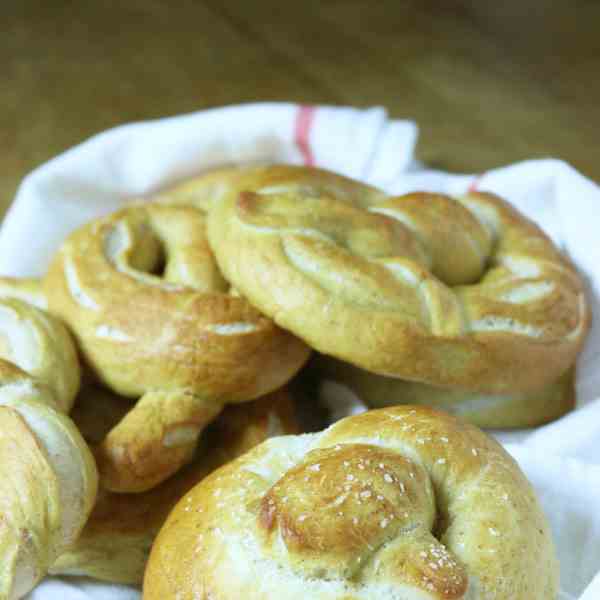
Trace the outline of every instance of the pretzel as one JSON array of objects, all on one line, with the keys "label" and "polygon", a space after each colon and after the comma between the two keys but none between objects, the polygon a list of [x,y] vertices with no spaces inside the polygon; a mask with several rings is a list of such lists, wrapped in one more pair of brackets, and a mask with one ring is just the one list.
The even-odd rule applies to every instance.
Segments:
[{"label": "pretzel", "polygon": [[536,426],[557,419],[574,408],[576,396],[575,383],[575,369],[571,368],[556,379],[538,389],[521,392],[490,393],[441,387],[375,374],[323,355],[317,355],[311,365],[311,374],[319,385],[320,395],[330,396],[332,402],[336,402],[339,391],[336,387],[327,386],[327,382],[332,382],[348,389],[369,406],[377,408],[402,404],[416,404],[437,408],[458,416],[480,427],[489,428],[511,428]]},{"label": "pretzel", "polygon": [[273,167],[246,171],[244,177],[234,179],[209,212],[208,237],[224,276],[256,307],[319,351],[376,373],[439,386],[491,393],[526,391],[542,388],[573,365],[589,328],[590,312],[578,274],[540,229],[499,197],[485,193],[471,193],[458,197],[419,193],[385,199],[357,184],[354,195],[346,194],[346,188],[330,186],[328,174],[315,170]]},{"label": "pretzel", "polygon": [[[52,566],[49,573],[63,575],[85,575],[110,582],[141,585],[144,571],[151,545],[170,511],[183,495],[212,471],[272,436],[299,432],[292,399],[286,390],[280,390],[255,401],[227,407],[214,423],[209,426],[201,438],[201,449],[196,460],[154,489],[140,494],[119,494],[101,490],[97,503],[82,533],[75,544]],[[101,441],[110,427],[121,418],[128,404],[124,399],[90,387],[81,394],[73,415],[87,442],[93,445]]]},{"label": "pretzel", "polygon": [[281,184],[287,189],[292,178],[295,191],[302,193],[315,193],[318,189],[338,199],[348,199],[362,206],[367,206],[386,200],[387,196],[377,189],[326,170],[285,165],[268,165],[262,166],[238,164],[213,170],[186,180],[157,194],[153,200],[166,204],[192,206],[207,214],[213,205],[227,197],[231,191],[247,184],[249,178],[268,178],[271,192],[276,191]]},{"label": "pretzel", "polygon": [[205,237],[205,219],[201,212],[193,208],[151,204],[131,206],[82,227],[65,241],[50,267],[44,285],[50,310],[64,319],[72,329],[87,363],[101,382],[120,395],[140,398],[136,405],[102,442],[96,454],[103,486],[111,491],[136,492],[147,490],[164,480],[190,460],[201,430],[220,413],[225,404],[251,400],[283,385],[306,361],[310,351],[302,342],[277,327],[239,296],[228,293],[229,286],[220,274]]},{"label": "pretzel", "polygon": [[343,419],[321,433],[271,439],[203,480],[174,508],[153,547],[144,580],[144,600],[185,598],[321,600],[395,600],[413,598],[421,600],[551,600],[556,598],[558,566],[548,526],[532,489],[512,458],[492,439],[473,426],[432,409],[408,406],[378,410]]},{"label": "pretzel", "polygon": [[0,277],[0,298],[16,298],[43,310],[47,310],[47,302],[40,279],[29,278]]},{"label": "pretzel", "polygon": [[97,485],[97,473],[92,456],[74,424],[66,415],[72,404],[79,385],[79,366],[73,342],[62,324],[42,311],[18,299],[0,299],[0,590],[0,598],[14,600],[27,594],[45,574],[56,557],[72,544],[83,527],[95,500]]}]

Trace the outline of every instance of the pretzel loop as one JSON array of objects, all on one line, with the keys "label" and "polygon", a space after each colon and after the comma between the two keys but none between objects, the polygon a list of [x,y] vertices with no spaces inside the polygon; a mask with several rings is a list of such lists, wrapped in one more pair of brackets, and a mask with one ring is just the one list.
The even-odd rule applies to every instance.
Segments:
[{"label": "pretzel loop", "polygon": [[[91,454],[73,422],[64,414],[70,409],[79,386],[79,366],[74,346],[65,328],[52,317],[18,299],[1,299],[0,304],[0,472],[1,487],[0,496],[0,597],[12,600],[26,595],[45,574],[56,558],[74,542],[84,525],[94,503],[97,487],[97,471]],[[10,289],[10,282],[2,281],[3,285]]]},{"label": "pretzel loop", "polygon": [[99,446],[96,454],[104,487],[114,491],[142,491],[154,487],[189,461],[201,430],[220,412],[226,403],[251,400],[283,385],[305,361],[310,351],[303,343],[278,328],[242,298],[228,293],[228,284],[222,279],[205,236],[205,218],[196,208],[149,204],[132,206],[85,226],[66,240],[50,268],[44,284],[50,308],[72,327],[84,356],[99,380],[121,395],[141,399]]},{"label": "pretzel loop", "polygon": [[202,594],[230,600],[245,592],[249,600],[281,598],[327,600],[371,600],[375,598],[416,598],[424,600],[545,600],[556,597],[558,568],[549,528],[532,489],[512,458],[493,440],[474,427],[430,409],[407,406],[374,411],[343,419],[319,434],[271,439],[207,478],[179,502],[154,545],[145,578],[144,597],[167,599],[201,590]]},{"label": "pretzel loop", "polygon": [[[498,197],[478,192],[455,198],[438,194],[413,194],[392,198],[360,191],[366,186],[350,181],[332,193],[331,174],[316,170],[272,167],[247,171],[230,179],[228,192],[222,192],[209,214],[209,239],[225,277],[260,309],[321,352],[377,373],[442,386],[498,393],[539,389],[572,366],[589,328],[590,312],[578,274],[539,228]],[[358,191],[345,193],[354,184]]]}]

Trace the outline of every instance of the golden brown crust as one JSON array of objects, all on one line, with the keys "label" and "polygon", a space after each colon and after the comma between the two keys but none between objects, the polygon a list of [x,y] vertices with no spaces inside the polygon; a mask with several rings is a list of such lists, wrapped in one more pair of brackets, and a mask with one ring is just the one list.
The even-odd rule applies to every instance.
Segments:
[{"label": "golden brown crust", "polygon": [[[195,460],[169,479],[151,490],[138,494],[122,494],[101,490],[95,507],[77,543],[54,564],[50,571],[54,574],[70,574],[85,575],[116,583],[141,584],[144,570],[152,542],[170,511],[183,495],[216,468],[237,457],[272,436],[299,432],[293,400],[286,390],[281,389],[255,401],[227,407],[219,417],[207,429],[201,439],[201,447]],[[103,390],[92,388],[82,391],[73,417],[88,442],[93,445],[102,439],[107,432],[121,417],[129,402]]]},{"label": "golden brown crust", "polygon": [[17,298],[41,309],[47,310],[47,303],[40,279],[29,278],[0,277],[0,297],[5,298]]},{"label": "golden brown crust", "polygon": [[575,369],[571,368],[555,380],[539,389],[522,392],[487,393],[476,391],[436,387],[427,384],[378,375],[324,355],[317,355],[311,362],[311,375],[318,382],[332,381],[347,388],[370,407],[377,408],[402,404],[415,404],[440,409],[460,417],[480,427],[489,428],[513,428],[537,426],[558,418],[575,408],[576,397],[575,382]]},{"label": "golden brown crust", "polygon": [[65,414],[70,408],[79,385],[79,366],[73,342],[62,324],[41,310],[13,297],[0,301],[0,597],[7,600],[15,600],[27,594],[45,574],[55,558],[74,542],[88,517],[95,499],[97,487],[97,474],[92,455],[73,423]]},{"label": "golden brown crust", "polygon": [[144,581],[144,600],[168,599],[268,600],[272,598],[331,600],[354,599],[417,600],[554,600],[558,589],[558,568],[549,529],[532,488],[512,458],[495,441],[476,428],[446,414],[425,408],[408,406],[377,410],[344,419],[319,434],[278,438],[266,442],[205,479],[181,500],[169,517],[153,548]]},{"label": "golden brown crust", "polygon": [[330,174],[305,168],[273,167],[237,174],[209,214],[209,240],[225,277],[260,310],[306,341],[313,348],[373,372],[436,385],[491,393],[522,392],[542,387],[572,366],[589,329],[590,312],[578,273],[538,227],[497,196],[477,192],[456,198],[432,194],[412,194],[392,199],[348,179],[343,185],[331,186]]},{"label": "golden brown crust", "polygon": [[[2,406],[0,410],[0,459],[3,466],[2,470],[3,484],[0,488],[0,560],[3,568],[0,574],[0,596],[4,598],[18,598],[29,591],[45,573],[48,566],[46,556],[48,550],[45,546],[49,540],[48,532],[59,527],[60,513],[56,502],[47,500],[58,497],[59,483],[36,437],[17,410]],[[24,540],[25,531],[32,537],[28,545]],[[28,569],[31,574],[29,578],[23,575]],[[42,533],[40,541],[36,534]]]},{"label": "golden brown crust", "polygon": [[228,190],[231,182],[243,176],[249,167],[238,165],[234,165],[227,167],[222,167],[183,181],[159,192],[151,199],[162,204],[171,205],[192,206],[207,215],[214,201],[218,201]]},{"label": "golden brown crust", "polygon": [[104,487],[119,491],[145,491],[165,479],[190,459],[200,430],[218,414],[226,403],[251,400],[283,385],[306,361],[310,350],[300,341],[277,327],[241,297],[228,294],[205,237],[203,213],[190,207],[149,204],[129,207],[85,226],[69,237],[54,260],[44,282],[50,308],[72,327],[85,359],[102,382],[121,395],[141,398],[119,425],[108,434],[97,455]]},{"label": "golden brown crust", "polygon": [[[52,406],[62,412],[69,413],[80,385],[80,369],[76,350],[72,338],[63,323],[49,315],[46,311],[16,297],[4,297],[5,289],[0,294],[0,358],[11,363],[3,365],[3,369],[12,369],[17,365],[26,365],[25,379],[34,380],[37,388],[44,388],[52,397]],[[2,286],[10,285],[7,279],[2,279]]]}]

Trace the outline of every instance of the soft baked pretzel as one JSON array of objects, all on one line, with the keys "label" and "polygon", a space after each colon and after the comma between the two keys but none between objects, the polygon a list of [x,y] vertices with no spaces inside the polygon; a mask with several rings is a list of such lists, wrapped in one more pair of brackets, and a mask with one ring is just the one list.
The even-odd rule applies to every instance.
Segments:
[{"label": "soft baked pretzel", "polygon": [[333,401],[340,389],[327,383],[332,382],[348,389],[370,407],[378,408],[403,404],[416,404],[440,409],[460,417],[480,427],[489,428],[511,428],[535,426],[559,418],[574,408],[576,403],[575,368],[571,368],[557,378],[540,388],[524,391],[506,391],[502,393],[487,392],[442,387],[376,374],[324,355],[316,355],[311,363],[310,373],[321,394],[330,395]]},{"label": "soft baked pretzel", "polygon": [[229,286],[220,274],[205,237],[205,218],[196,208],[150,204],[133,205],[82,227],[66,240],[53,261],[44,282],[50,310],[63,318],[73,331],[85,359],[101,382],[121,395],[141,398],[123,420],[108,434],[96,453],[103,486],[114,491],[131,492],[148,490],[165,479],[190,460],[200,432],[227,404],[251,400],[283,385],[304,363],[310,352],[303,342],[278,328],[242,298],[228,293]]},{"label": "soft baked pretzel", "polygon": [[[45,574],[56,558],[75,541],[86,521],[96,497],[97,473],[93,457],[74,424],[65,414],[70,409],[79,386],[80,370],[74,345],[65,327],[48,314],[18,299],[0,299],[0,598],[14,600],[27,594]],[[10,289],[10,281],[2,282]]]},{"label": "soft baked pretzel", "polygon": [[203,480],[174,508],[153,547],[144,582],[144,600],[203,598],[262,600],[376,600],[555,600],[558,588],[558,566],[547,523],[531,487],[513,459],[492,439],[470,424],[427,408],[398,406],[342,419],[322,433],[271,439]]},{"label": "soft baked pretzel", "polygon": [[[56,561],[49,571],[53,574],[84,575],[116,583],[141,584],[151,545],[170,511],[183,495],[212,471],[274,435],[300,433],[291,396],[284,388],[255,401],[227,407],[205,431],[200,442],[201,446],[196,459],[162,484],[142,494],[128,494],[112,493],[101,489],[94,510],[76,543]],[[105,390],[83,388],[72,416],[86,440],[92,446],[102,441],[106,433],[123,415],[128,403]]]},{"label": "soft baked pretzel", "polygon": [[219,202],[228,196],[233,188],[245,188],[249,179],[267,177],[270,185],[269,192],[275,192],[282,186],[287,189],[292,179],[297,192],[311,194],[317,189],[336,197],[345,198],[361,206],[369,206],[375,203],[385,201],[388,197],[376,188],[323,169],[297,167],[288,165],[248,165],[238,164],[212,170],[186,180],[157,194],[154,200],[171,205],[193,206],[205,213],[209,212],[213,204]]},{"label": "soft baked pretzel", "polygon": [[[572,366],[589,329],[590,312],[579,275],[539,228],[498,197],[485,193],[471,193],[455,198],[437,194],[413,194],[389,199],[347,179],[345,186],[331,185],[331,175],[315,169],[276,166],[246,170],[223,187],[209,214],[209,239],[224,276],[255,306],[317,350],[377,373],[442,386],[484,392],[525,391],[543,387]],[[354,195],[345,191],[355,185]]]},{"label": "soft baked pretzel", "polygon": [[35,278],[0,277],[0,297],[16,298],[24,301],[43,310],[47,310],[47,300],[40,280]]}]

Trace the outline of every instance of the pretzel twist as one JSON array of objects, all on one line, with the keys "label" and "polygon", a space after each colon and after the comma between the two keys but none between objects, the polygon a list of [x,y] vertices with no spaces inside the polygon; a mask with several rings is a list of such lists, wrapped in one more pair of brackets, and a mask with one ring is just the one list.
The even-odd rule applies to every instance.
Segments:
[{"label": "pretzel twist", "polygon": [[389,199],[356,183],[355,194],[347,194],[348,180],[344,188],[332,186],[327,172],[288,167],[248,170],[244,176],[234,177],[212,209],[209,219],[209,239],[224,276],[258,308],[318,350],[377,373],[431,384],[486,392],[524,391],[542,387],[573,364],[589,328],[590,314],[579,275],[539,228],[498,197],[478,192],[455,198],[433,194],[415,194]]},{"label": "pretzel twist", "polygon": [[220,274],[205,237],[204,214],[193,208],[149,204],[130,207],[87,225],[70,236],[59,251],[44,281],[50,309],[70,324],[86,360],[101,381],[120,395],[140,398],[136,405],[107,436],[96,453],[103,486],[114,491],[144,491],[158,484],[190,460],[200,432],[220,412],[225,404],[250,400],[282,386],[308,358],[309,350],[303,343],[277,327],[239,296],[228,293],[229,286]]},{"label": "pretzel twist", "polygon": [[[140,494],[120,494],[101,490],[93,511],[77,542],[54,563],[50,570],[51,574],[84,575],[111,582],[140,585],[152,543],[171,510],[184,494],[215,469],[235,458],[272,436],[296,433],[300,431],[296,417],[292,397],[285,388],[257,400],[227,407],[207,429],[200,440],[201,447],[195,460],[159,486]],[[73,414],[73,419],[90,445],[95,445],[103,439],[105,434],[122,416],[128,405],[123,399],[103,390],[89,388],[82,391]]]},{"label": "pretzel twist", "polygon": [[343,419],[320,434],[274,438],[209,476],[184,497],[169,517],[153,548],[144,581],[144,600],[186,597],[261,600],[277,599],[354,600],[382,599],[389,600],[552,600],[556,597],[558,568],[548,526],[529,483],[503,448],[481,431],[450,416],[426,408],[394,407]]},{"label": "pretzel twist", "polygon": [[42,311],[18,299],[1,299],[0,305],[0,433],[0,597],[12,600],[26,595],[46,573],[56,558],[75,541],[86,521],[95,500],[97,485],[97,473],[93,458],[75,425],[65,414],[71,407],[79,385],[79,366],[75,349],[68,333],[61,323]]}]

